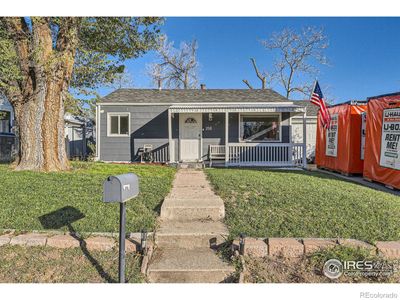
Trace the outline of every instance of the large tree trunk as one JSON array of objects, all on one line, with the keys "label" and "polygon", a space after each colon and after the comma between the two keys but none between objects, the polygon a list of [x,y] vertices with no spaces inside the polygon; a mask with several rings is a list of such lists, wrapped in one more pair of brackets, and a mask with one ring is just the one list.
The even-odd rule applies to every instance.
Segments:
[{"label": "large tree trunk", "polygon": [[47,18],[36,17],[32,19],[32,39],[28,40],[24,37],[29,33],[23,19],[13,18],[8,21],[9,27],[15,34],[16,49],[20,62],[21,71],[24,76],[24,80],[19,86],[19,91],[10,93],[9,98],[14,107],[19,130],[20,144],[19,158],[16,164],[15,170],[55,171],[66,170],[70,168],[65,149],[64,126],[64,100],[72,73],[77,41],[77,27],[75,18],[65,18],[61,21],[58,35],[56,48],[54,48],[50,27]]},{"label": "large tree trunk", "polygon": [[54,171],[65,170],[70,168],[65,149],[64,126],[63,93],[54,82],[49,82],[45,86],[41,87],[42,91],[36,94],[34,98],[15,109],[17,123],[19,127],[20,143],[20,156],[15,169],[20,170]]}]

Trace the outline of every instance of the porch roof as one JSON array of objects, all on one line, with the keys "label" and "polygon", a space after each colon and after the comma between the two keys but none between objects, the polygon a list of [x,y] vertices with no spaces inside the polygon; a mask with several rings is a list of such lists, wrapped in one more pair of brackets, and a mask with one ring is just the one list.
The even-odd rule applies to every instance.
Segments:
[{"label": "porch roof", "polygon": [[215,103],[213,104],[175,104],[169,107],[170,113],[214,113],[237,112],[241,113],[250,112],[289,112],[299,114],[305,113],[305,107],[293,104],[285,103],[241,103],[219,104]]}]

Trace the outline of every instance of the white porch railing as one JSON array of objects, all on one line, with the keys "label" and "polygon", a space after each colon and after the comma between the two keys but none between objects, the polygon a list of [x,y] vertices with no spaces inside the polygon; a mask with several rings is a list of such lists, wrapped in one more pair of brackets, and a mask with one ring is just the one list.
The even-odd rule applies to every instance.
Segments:
[{"label": "white porch railing", "polygon": [[227,166],[260,166],[283,167],[287,167],[304,166],[305,158],[304,144],[300,143],[228,143],[228,158],[225,159],[225,146],[223,145],[214,145],[210,146],[210,159],[224,159]]}]

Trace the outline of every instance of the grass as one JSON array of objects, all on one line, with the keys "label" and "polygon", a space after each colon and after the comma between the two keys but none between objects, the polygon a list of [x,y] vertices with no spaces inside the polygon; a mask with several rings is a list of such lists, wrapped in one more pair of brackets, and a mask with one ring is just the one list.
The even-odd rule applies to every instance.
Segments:
[{"label": "grass", "polygon": [[236,237],[242,232],[249,236],[262,237],[290,237],[353,238],[373,242],[379,240],[400,240],[400,197],[351,183],[329,175],[314,172],[302,171],[227,169],[207,169],[207,174],[217,192],[225,200],[226,217],[225,221],[229,228],[232,236]]},{"label": "grass", "polygon": [[150,230],[154,229],[156,218],[158,214],[161,202],[170,189],[175,172],[173,168],[151,165],[135,165],[75,162],[71,171],[55,173],[42,173],[26,171],[15,172],[10,169],[8,165],[0,165],[0,229],[14,229],[22,231],[51,229],[58,229],[66,231],[70,229],[68,223],[72,223],[72,229],[78,232],[117,232],[119,224],[119,205],[115,203],[102,203],[102,182],[110,175],[120,174],[128,172],[136,173],[140,179],[140,196],[127,202],[127,232],[136,232],[144,228]]},{"label": "grass", "polygon": [[[118,250],[108,251],[93,251],[89,254],[92,258],[92,262],[87,258],[80,248],[72,249],[58,249],[46,247],[1,246],[0,249],[0,283],[91,283],[114,282],[118,282]],[[140,272],[140,266],[141,260],[139,255],[131,254],[127,254],[126,259],[126,281],[133,283],[144,282],[144,278]]]}]

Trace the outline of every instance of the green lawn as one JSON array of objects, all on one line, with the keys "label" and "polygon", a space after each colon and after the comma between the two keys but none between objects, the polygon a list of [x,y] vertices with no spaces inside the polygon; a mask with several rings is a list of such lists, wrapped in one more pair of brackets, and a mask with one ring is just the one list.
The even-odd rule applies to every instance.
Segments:
[{"label": "green lawn", "polygon": [[102,183],[107,176],[129,172],[136,173],[140,179],[140,196],[127,203],[127,232],[136,232],[144,228],[152,231],[162,200],[170,189],[175,172],[173,168],[163,166],[93,163],[75,162],[72,171],[56,173],[42,173],[25,171],[17,172],[10,170],[9,165],[0,165],[0,229],[35,230],[49,229],[50,230],[59,229],[68,231],[67,223],[71,221],[73,229],[78,232],[117,232],[119,219],[119,205],[115,203],[102,203]]},{"label": "green lawn", "polygon": [[[72,249],[58,249],[46,247],[1,246],[0,249],[0,283],[91,283],[114,282],[118,282],[118,250],[108,251],[91,251],[90,253],[84,252],[80,248]],[[126,257],[126,281],[132,283],[143,282],[144,278],[140,271],[141,260],[140,255],[129,253]]]},{"label": "green lawn", "polygon": [[219,169],[207,169],[207,174],[216,190],[225,201],[226,221],[232,236],[237,236],[242,232],[249,236],[262,237],[335,237],[352,238],[369,241],[384,240],[400,240],[400,197],[344,181],[332,176],[314,172],[271,170]]}]

